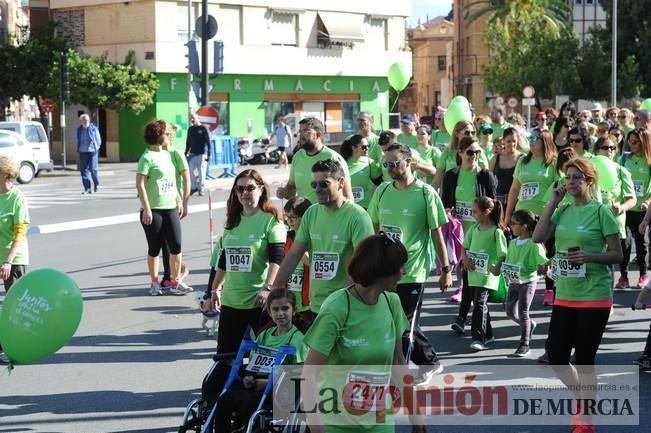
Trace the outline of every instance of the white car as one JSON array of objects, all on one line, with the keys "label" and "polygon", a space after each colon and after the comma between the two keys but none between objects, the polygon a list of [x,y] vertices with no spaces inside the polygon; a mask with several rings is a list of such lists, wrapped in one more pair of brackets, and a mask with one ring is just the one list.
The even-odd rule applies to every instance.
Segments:
[{"label": "white car", "polygon": [[32,146],[20,135],[14,132],[4,130],[0,130],[0,155],[13,158],[20,163],[19,175],[17,181],[22,184],[26,184],[31,182],[35,176],[38,167]]}]

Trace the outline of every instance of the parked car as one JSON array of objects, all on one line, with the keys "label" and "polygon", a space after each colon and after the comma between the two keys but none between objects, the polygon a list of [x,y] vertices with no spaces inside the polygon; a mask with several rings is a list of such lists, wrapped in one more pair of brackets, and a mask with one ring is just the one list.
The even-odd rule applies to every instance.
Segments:
[{"label": "parked car", "polygon": [[37,173],[37,162],[34,156],[34,152],[31,145],[20,135],[14,132],[5,130],[0,130],[0,155],[11,157],[18,161],[20,165],[19,175],[17,181],[22,184],[26,184],[31,182]]},{"label": "parked car", "polygon": [[53,162],[50,155],[50,145],[45,130],[40,122],[30,121],[2,121],[0,124],[0,130],[7,130],[15,132],[21,135],[32,147],[37,164],[36,177],[40,170],[52,171],[53,167]]}]

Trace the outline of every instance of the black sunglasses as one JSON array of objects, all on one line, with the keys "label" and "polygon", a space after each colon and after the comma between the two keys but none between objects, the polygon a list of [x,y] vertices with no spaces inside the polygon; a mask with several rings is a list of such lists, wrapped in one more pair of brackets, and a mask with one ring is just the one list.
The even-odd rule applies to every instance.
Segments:
[{"label": "black sunglasses", "polygon": [[237,193],[241,194],[245,191],[247,192],[251,192],[258,188],[258,187],[259,186],[250,184],[248,185],[237,185],[235,188]]},{"label": "black sunglasses", "polygon": [[477,156],[480,154],[481,154],[481,150],[468,150],[465,152],[468,157]]},{"label": "black sunglasses", "polygon": [[473,135],[476,133],[472,130],[465,130],[463,131],[465,136],[468,136]]},{"label": "black sunglasses", "polygon": [[569,142],[574,143],[582,143],[583,141],[583,139],[581,138],[577,139],[569,139]]},{"label": "black sunglasses", "polygon": [[599,149],[603,150],[612,151],[616,150],[616,147],[614,146],[603,146]]},{"label": "black sunglasses", "polygon": [[318,188],[325,189],[329,187],[331,183],[329,182],[331,181],[323,180],[321,181],[312,181],[310,184],[313,190]]},{"label": "black sunglasses", "polygon": [[367,145],[363,145],[358,147],[362,150],[369,150],[369,146]]}]

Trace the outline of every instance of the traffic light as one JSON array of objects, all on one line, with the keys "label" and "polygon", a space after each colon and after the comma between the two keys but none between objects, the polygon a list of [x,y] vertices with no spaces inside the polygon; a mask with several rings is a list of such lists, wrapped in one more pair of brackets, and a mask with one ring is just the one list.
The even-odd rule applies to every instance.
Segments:
[{"label": "traffic light", "polygon": [[213,70],[214,74],[218,75],[219,74],[223,74],[224,46],[223,41],[214,41],[214,61]]},{"label": "traffic light", "polygon": [[198,54],[196,46],[196,40],[191,40],[184,44],[188,49],[188,53],[184,56],[188,58],[187,68],[191,74],[200,74],[199,61]]},{"label": "traffic light", "polygon": [[70,78],[68,62],[67,56],[65,53],[61,53],[60,60],[60,76],[61,80],[60,85],[60,93],[61,101],[68,101],[70,98]]}]

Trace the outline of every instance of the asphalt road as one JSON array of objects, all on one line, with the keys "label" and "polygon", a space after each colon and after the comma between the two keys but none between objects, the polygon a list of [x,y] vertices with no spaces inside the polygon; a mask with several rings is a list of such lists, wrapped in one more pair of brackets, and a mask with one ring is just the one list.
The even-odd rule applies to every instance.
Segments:
[{"label": "asphalt road", "polygon": [[[210,366],[215,343],[200,327],[201,320],[195,296],[173,297],[152,297],[148,295],[148,279],[145,260],[146,242],[137,218],[138,204],[134,188],[135,164],[107,164],[102,166],[102,188],[98,194],[81,195],[81,182],[76,174],[42,176],[22,188],[29,200],[32,225],[30,241],[31,270],[41,267],[53,267],[68,273],[80,286],[84,299],[84,312],[80,328],[69,344],[52,357],[33,365],[17,366],[11,375],[0,371],[0,432],[140,432],[159,433],[175,431],[186,403],[197,396],[203,376]],[[468,350],[469,338],[460,338],[449,331],[449,325],[457,310],[432,284],[425,299],[422,322],[428,335],[434,343],[444,366],[480,364],[499,365],[534,365],[533,359],[542,353],[550,310],[541,306],[542,292],[538,291],[531,316],[539,323],[532,345],[534,349],[529,359],[516,360],[506,357],[516,348],[519,330],[493,305],[493,324],[498,341],[491,350],[477,354]],[[629,290],[615,293],[616,308],[598,354],[598,363],[627,365],[640,354],[649,326],[649,312],[629,310],[637,292]],[[184,257],[191,271],[187,283],[202,291],[207,283],[210,243],[208,197],[192,196],[191,213],[183,222]],[[640,374],[641,426],[603,426],[599,432],[648,432],[651,419],[651,374]],[[568,432],[568,426],[532,426],[527,426],[432,426],[429,431],[444,432]],[[230,180],[213,182],[214,234],[219,233],[224,220],[224,204]],[[288,173],[265,165],[260,172],[275,185]],[[411,431],[406,427],[399,427],[398,431]]]}]

